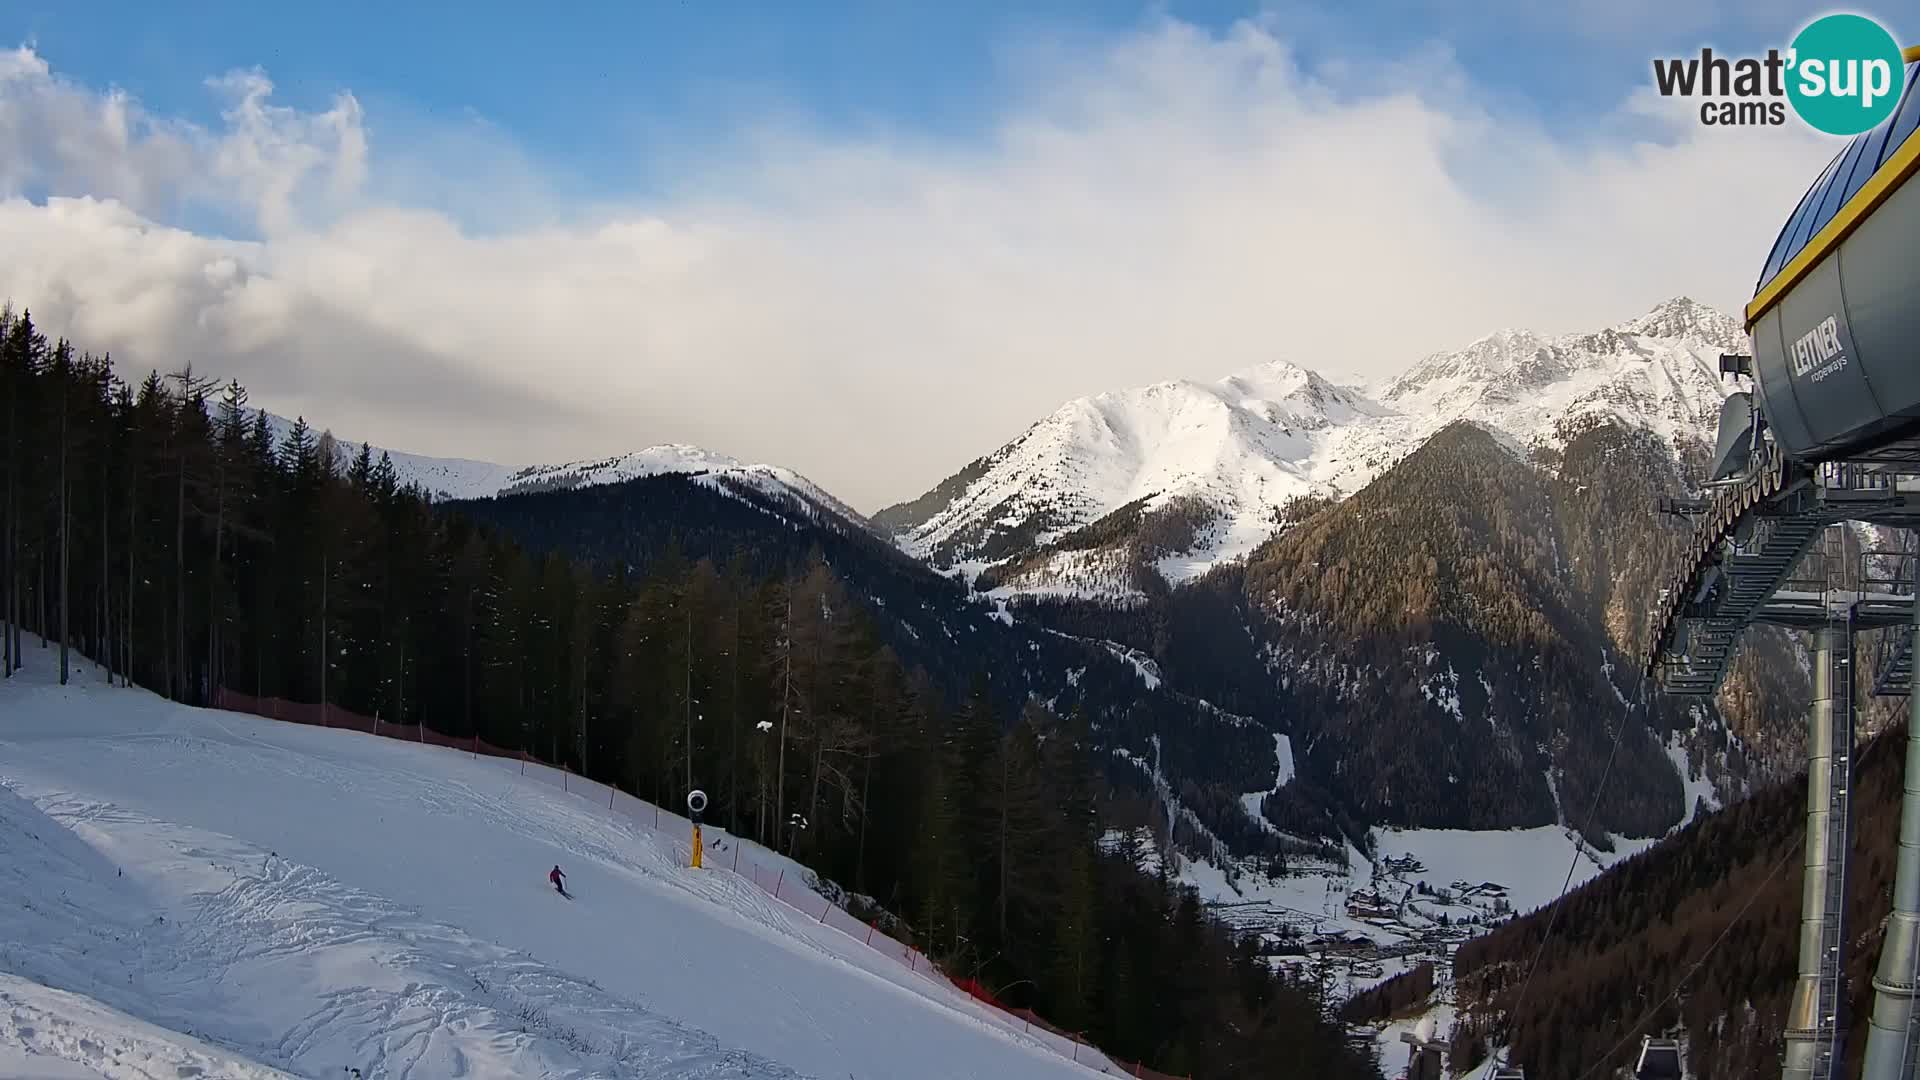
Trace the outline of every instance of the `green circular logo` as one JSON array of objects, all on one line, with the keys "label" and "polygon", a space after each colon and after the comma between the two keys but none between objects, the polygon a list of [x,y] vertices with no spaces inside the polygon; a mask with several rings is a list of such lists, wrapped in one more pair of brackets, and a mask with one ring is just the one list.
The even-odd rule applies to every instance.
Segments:
[{"label": "green circular logo", "polygon": [[1806,123],[1827,134],[1847,136],[1870,130],[1887,119],[1899,103],[1906,78],[1901,48],[1890,33],[1873,20],[1854,14],[1831,14],[1813,21],[1798,34],[1790,46],[1787,94],[1796,112]]}]

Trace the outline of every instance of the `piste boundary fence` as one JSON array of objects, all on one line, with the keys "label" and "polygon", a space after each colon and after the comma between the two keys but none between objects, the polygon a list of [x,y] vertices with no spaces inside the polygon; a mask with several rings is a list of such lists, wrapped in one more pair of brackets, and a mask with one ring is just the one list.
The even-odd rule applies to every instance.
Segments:
[{"label": "piste boundary fence", "polygon": [[[1003,1015],[1013,1026],[1046,1050],[1103,1074],[1153,1080],[1192,1080],[1110,1057],[1086,1041],[1083,1034],[1057,1027],[1029,1009],[1007,1006],[975,978],[953,979],[919,949],[878,930],[876,922],[861,920],[799,880],[788,888],[785,866],[770,868],[751,858],[741,861],[746,842],[715,826],[707,826],[721,843],[704,843],[703,868],[736,874],[797,912],[865,944],[935,984],[966,995]],[[589,801],[656,832],[682,862],[690,858],[691,820],[603,782],[591,780],[520,750],[510,750],[487,742],[476,735],[460,738],[434,731],[423,724],[395,724],[333,706],[254,696],[220,687],[215,694],[214,708],[278,721],[350,731],[517,762],[522,776]]]}]

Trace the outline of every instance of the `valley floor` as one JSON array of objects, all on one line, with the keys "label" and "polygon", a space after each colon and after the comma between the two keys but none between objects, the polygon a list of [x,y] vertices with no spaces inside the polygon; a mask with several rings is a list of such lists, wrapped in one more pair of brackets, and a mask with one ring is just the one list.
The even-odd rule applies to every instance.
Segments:
[{"label": "valley floor", "polygon": [[[1213,914],[1241,931],[1263,935],[1270,947],[1286,949],[1269,960],[1322,982],[1339,1001],[1431,961],[1440,987],[1430,1008],[1406,1020],[1367,1028],[1377,1044],[1386,1077],[1397,1077],[1408,1065],[1408,1046],[1398,1038],[1424,1017],[1433,1019],[1443,1037],[1453,1023],[1450,986],[1451,958],[1458,944],[1509,917],[1542,907],[1615,863],[1650,848],[1657,840],[1613,837],[1613,851],[1598,852],[1561,826],[1497,831],[1374,829],[1375,860],[1349,846],[1345,865],[1319,865],[1298,859],[1290,874],[1269,878],[1254,861],[1240,860],[1225,868],[1212,862],[1179,857],[1177,880],[1194,888]],[[1148,837],[1132,837],[1138,851],[1152,847]]]},{"label": "valley floor", "polygon": [[[0,1074],[54,1077],[343,1077],[556,1077],[835,1078],[1086,1077],[1097,1073],[1057,1057],[983,1007],[770,897],[741,875],[685,869],[686,850],[586,799],[516,775],[518,763],[173,705],[143,691],[108,688],[90,665],[70,687],[51,686],[42,657],[0,688],[0,896]],[[544,875],[557,862],[567,872],[573,903],[554,894]],[[770,853],[751,848],[768,865],[799,871]]]}]

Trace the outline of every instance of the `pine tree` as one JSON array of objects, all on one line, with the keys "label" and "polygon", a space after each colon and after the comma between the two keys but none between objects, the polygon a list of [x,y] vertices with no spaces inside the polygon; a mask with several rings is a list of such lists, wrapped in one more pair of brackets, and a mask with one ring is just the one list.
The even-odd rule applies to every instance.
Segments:
[{"label": "pine tree", "polygon": [[369,444],[363,442],[348,472],[348,480],[354,490],[365,496],[371,494],[374,467]]},{"label": "pine tree", "polygon": [[71,625],[70,564],[72,527],[70,462],[74,455],[74,436],[73,425],[77,377],[71,345],[64,338],[54,347],[47,370],[56,403],[58,463],[59,608],[59,683],[66,686],[70,679]]},{"label": "pine tree", "polygon": [[383,504],[393,502],[398,490],[397,473],[389,453],[383,451],[379,461],[372,471],[372,487],[377,497]]},{"label": "pine tree", "polygon": [[23,667],[22,628],[29,613],[26,598],[31,583],[27,571],[28,541],[23,534],[34,481],[33,461],[37,456],[39,404],[42,388],[40,376],[48,346],[45,338],[35,327],[29,310],[7,321],[4,343],[0,343],[0,378],[4,378],[7,393],[5,410],[7,479],[4,500],[4,536],[0,536],[0,546],[5,548],[4,618],[0,618],[0,627],[5,629],[6,651],[0,661],[9,674]]}]

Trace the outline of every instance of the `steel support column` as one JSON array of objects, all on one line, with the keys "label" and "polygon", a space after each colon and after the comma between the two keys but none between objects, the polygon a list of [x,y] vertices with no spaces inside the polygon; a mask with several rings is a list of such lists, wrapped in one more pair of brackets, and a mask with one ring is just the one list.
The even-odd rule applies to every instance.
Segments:
[{"label": "steel support column", "polygon": [[[1895,879],[1890,916],[1874,984],[1876,995],[1868,1033],[1862,1080],[1911,1080],[1915,1075],[1916,1048],[1920,1046],[1920,1025],[1916,1025],[1916,997],[1920,995],[1920,873],[1920,696],[1910,688],[1908,730]],[[1916,605],[1915,626],[1920,629],[1920,605]]]},{"label": "steel support column", "polygon": [[1822,1080],[1843,1075],[1845,1011],[1844,944],[1844,907],[1853,731],[1853,635],[1850,619],[1813,631],[1814,685],[1808,728],[1808,790],[1801,928],[1797,980],[1785,1031],[1784,1080]]}]

